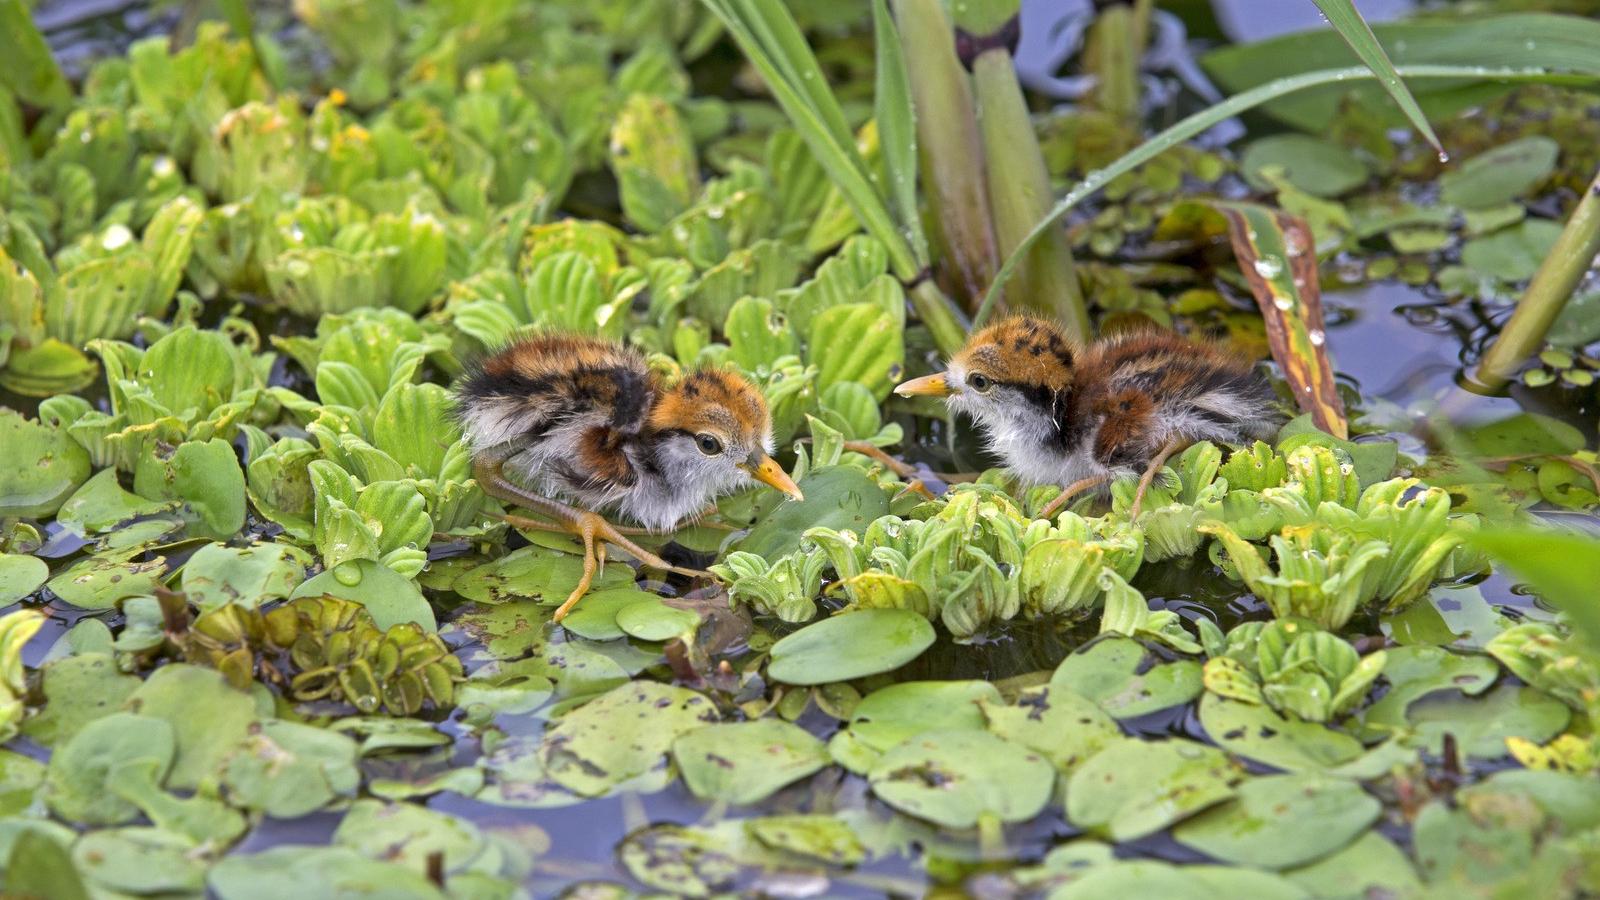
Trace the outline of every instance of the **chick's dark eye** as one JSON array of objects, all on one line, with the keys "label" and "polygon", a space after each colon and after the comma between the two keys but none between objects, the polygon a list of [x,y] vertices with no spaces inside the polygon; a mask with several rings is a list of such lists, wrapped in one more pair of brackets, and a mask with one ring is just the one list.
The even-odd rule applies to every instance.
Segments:
[{"label": "chick's dark eye", "polygon": [[967,377],[966,382],[970,388],[979,393],[986,393],[992,388],[993,384],[991,379],[981,374],[973,373]]},{"label": "chick's dark eye", "polygon": [[696,436],[696,442],[700,451],[706,455],[713,456],[722,453],[724,448],[720,439],[713,435],[708,433],[702,433]]}]

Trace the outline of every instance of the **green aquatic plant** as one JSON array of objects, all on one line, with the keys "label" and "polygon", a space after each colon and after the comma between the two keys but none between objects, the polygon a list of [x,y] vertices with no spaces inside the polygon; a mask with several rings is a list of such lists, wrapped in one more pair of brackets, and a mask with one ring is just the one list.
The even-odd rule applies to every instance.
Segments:
[{"label": "green aquatic plant", "polygon": [[1351,712],[1363,702],[1369,689],[1383,671],[1387,655],[1381,650],[1362,657],[1348,642],[1301,619],[1280,618],[1268,623],[1243,623],[1225,635],[1213,626],[1201,630],[1209,658],[1203,671],[1207,690],[1217,695],[1245,703],[1269,705],[1277,711],[1308,722],[1328,722]]}]

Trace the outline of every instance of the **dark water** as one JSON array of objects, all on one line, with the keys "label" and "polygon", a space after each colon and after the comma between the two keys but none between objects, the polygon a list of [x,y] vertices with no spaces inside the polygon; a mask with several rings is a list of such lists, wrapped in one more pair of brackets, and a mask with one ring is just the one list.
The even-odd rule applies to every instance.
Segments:
[{"label": "dark water", "polygon": [[[1493,312],[1445,304],[1416,288],[1382,281],[1325,297],[1330,312],[1329,349],[1337,369],[1365,400],[1380,402],[1406,453],[1425,452],[1420,427],[1427,416],[1444,409],[1458,422],[1490,418],[1520,409],[1516,398],[1479,397],[1458,387],[1476,349],[1489,333]],[[616,860],[616,847],[626,835],[652,823],[702,823],[709,811],[679,783],[649,796],[622,795],[551,810],[493,806],[453,794],[437,795],[429,805],[503,834],[520,836],[539,860],[527,888],[537,896],[551,896],[576,880],[629,881]],[[172,31],[183,19],[182,9],[121,0],[46,0],[34,13],[69,72],[80,72],[88,59],[124,50],[130,39]],[[900,674],[908,678],[1002,678],[1050,669],[1087,636],[1082,626],[1001,629],[972,647],[942,643]],[[1092,7],[1088,1],[1029,0],[1024,5],[1024,41],[1019,50],[1019,69],[1030,87],[1048,96],[1070,98],[1084,89],[1082,80],[1062,73],[1078,47]],[[1192,620],[1204,616],[1223,625],[1266,616],[1259,603],[1216,576],[1198,559],[1188,568],[1170,566],[1141,573],[1137,584],[1153,602]],[[833,881],[807,884],[752,884],[745,887],[797,896],[874,896],[921,893],[930,883],[917,858],[885,859],[854,873],[832,873]],[[1225,39],[1247,41],[1322,24],[1313,4],[1278,0],[1219,0],[1210,6],[1211,22]],[[1184,19],[1161,10],[1150,58],[1153,85],[1176,96],[1204,99],[1214,93],[1194,64]],[[338,822],[338,813],[322,813],[291,821],[264,819],[232,852],[248,853],[287,843],[326,844]],[[1015,859],[1032,860],[1072,831],[1056,811],[1006,833]],[[1204,736],[1192,708],[1179,708],[1124,724],[1132,734]],[[817,790],[809,780],[784,791],[758,809],[729,809],[729,817],[804,809]],[[1201,858],[1164,837],[1119,847],[1119,853],[1188,862]],[[1476,586],[1491,605],[1529,611],[1532,601],[1496,575]],[[1360,8],[1372,20],[1392,19],[1413,6],[1408,0],[1368,0]],[[841,795],[865,796],[860,778],[845,776],[830,788]],[[453,755],[464,760],[477,756],[474,738],[463,736]],[[805,720],[824,738],[831,729],[830,719]],[[28,410],[21,398],[0,397],[0,403]],[[55,550],[68,555],[79,548],[58,544]],[[68,623],[56,618],[51,625],[64,630]]]}]

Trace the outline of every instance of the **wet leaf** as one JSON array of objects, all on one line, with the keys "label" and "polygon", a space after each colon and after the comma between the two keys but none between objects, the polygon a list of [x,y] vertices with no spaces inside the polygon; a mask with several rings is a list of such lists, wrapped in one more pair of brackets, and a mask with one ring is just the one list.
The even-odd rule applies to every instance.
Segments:
[{"label": "wet leaf", "polygon": [[50,823],[39,822],[37,827],[30,827],[10,840],[10,851],[6,858],[6,887],[8,892],[23,897],[39,897],[54,900],[89,900],[90,895],[74,866],[67,847],[73,833],[59,835],[42,827]]},{"label": "wet leaf", "polygon": [[1544,219],[1527,219],[1508,228],[1467,241],[1461,248],[1461,263],[1484,276],[1505,281],[1523,281],[1532,277],[1553,247],[1562,227],[1560,223]]},{"label": "wet leaf", "polygon": [[649,641],[664,641],[686,635],[692,636],[701,624],[701,617],[693,611],[668,605],[659,598],[653,597],[625,606],[616,612],[615,621],[619,629],[631,637]]},{"label": "wet leaf", "polygon": [[182,501],[185,515],[202,532],[218,539],[229,538],[244,525],[246,508],[244,475],[232,447],[223,439],[216,438],[206,441],[187,441],[168,454],[159,452],[141,459],[135,473],[134,490],[142,496],[160,500],[171,499]]},{"label": "wet leaf", "polygon": [[866,849],[852,828],[834,815],[785,815],[760,817],[745,820],[745,827],[754,838],[770,849],[783,851],[829,864],[842,866],[855,865],[864,861],[867,855]]},{"label": "wet leaf", "polygon": [[0,442],[8,451],[6,463],[0,467],[0,517],[46,517],[52,515],[89,476],[91,469],[88,453],[62,430],[39,424],[8,408],[0,408]]},{"label": "wet leaf", "polygon": [[1124,741],[1109,746],[1092,757],[1073,774],[1067,784],[1066,816],[1073,824],[1120,841],[1133,840],[1155,832],[1234,795],[1233,785],[1243,776],[1220,750],[1192,741],[1175,739],[1156,741]]},{"label": "wet leaf", "polygon": [[213,670],[181,663],[173,663],[158,669],[127,699],[126,707],[143,717],[163,720],[170,725],[175,742],[176,757],[165,783],[169,788],[191,790],[211,781],[218,775],[220,764],[244,736],[258,715],[254,697],[230,686],[221,674]]},{"label": "wet leaf", "polygon": [[1235,799],[1179,824],[1174,831],[1174,839],[1221,861],[1269,869],[1283,869],[1311,862],[1345,847],[1377,819],[1382,805],[1352,781],[1309,774],[1256,777],[1240,785]]},{"label": "wet leaf", "polygon": [[1364,834],[1343,849],[1308,865],[1286,871],[1283,875],[1316,897],[1322,898],[1372,896],[1380,892],[1403,897],[1422,887],[1416,872],[1405,852],[1375,830]]},{"label": "wet leaf", "polygon": [[130,827],[93,831],[86,834],[73,846],[73,861],[81,874],[101,889],[140,895],[200,892],[204,885],[205,862],[195,854],[195,845],[188,838],[158,828]]},{"label": "wet leaf", "polygon": [[1254,204],[1223,203],[1216,206],[1226,216],[1236,258],[1264,316],[1273,356],[1285,373],[1299,408],[1311,414],[1318,427],[1342,439],[1348,437],[1348,423],[1334,384],[1333,369],[1328,359],[1314,239],[1303,219]]},{"label": "wet leaf", "polygon": [[[563,600],[576,587],[582,572],[582,558],[573,554],[538,546],[529,546],[517,549],[497,559],[462,573],[451,586],[453,590],[468,599],[483,603],[496,603],[521,598],[536,598],[553,605]],[[623,563],[609,563],[595,578],[590,590],[598,591],[632,585],[633,571]]]},{"label": "wet leaf", "polygon": [[673,759],[690,790],[699,798],[738,804],[757,803],[784,786],[812,774],[831,762],[824,744],[800,727],[777,719],[762,719],[756,721],[710,725],[682,734],[672,745]]},{"label": "wet leaf", "polygon": [[809,625],[777,642],[772,646],[768,675],[775,680],[798,685],[811,685],[851,679],[896,669],[917,657],[935,641],[934,629],[925,617],[915,611],[903,609],[867,609],[834,616]]},{"label": "wet leaf", "polygon": [[1069,775],[1086,760],[1104,747],[1121,739],[1122,732],[1113,719],[1094,702],[1059,684],[1024,691],[1014,704],[1004,705],[987,702],[980,703],[990,730],[999,736],[1041,754],[1063,775]]},{"label": "wet leaf", "polygon": [[63,504],[56,520],[77,534],[104,533],[133,518],[164,512],[176,506],[175,502],[146,499],[122,489],[115,469],[105,469],[88,480]]},{"label": "wet leaf", "polygon": [[232,804],[279,818],[293,818],[306,815],[341,797],[352,796],[361,782],[356,766],[357,746],[352,739],[333,731],[281,720],[270,720],[256,725],[225,761],[221,779]]},{"label": "wet leaf", "polygon": [[46,798],[53,812],[65,820],[88,825],[115,825],[132,821],[140,812],[135,806],[107,787],[123,765],[149,760],[163,773],[171,765],[176,753],[174,730],[168,723],[156,718],[125,713],[118,713],[92,721],[52,754],[47,775]]},{"label": "wet leaf", "polygon": [[1559,147],[1555,141],[1543,136],[1531,136],[1500,145],[1465,160],[1457,167],[1443,173],[1439,178],[1440,198],[1444,203],[1470,210],[1492,207],[1518,198],[1545,180],[1555,168]]},{"label": "wet leaf", "polygon": [[13,603],[30,595],[46,582],[49,577],[48,565],[42,560],[28,555],[0,553],[0,603],[7,604]]},{"label": "wet leaf", "polygon": [[305,597],[332,596],[358,603],[372,615],[375,625],[382,631],[400,623],[415,622],[429,633],[437,630],[437,621],[433,609],[414,582],[396,573],[381,563],[370,559],[352,559],[304,582],[290,595],[290,599]]},{"label": "wet leaf", "polygon": [[349,847],[367,857],[394,862],[420,874],[428,872],[430,855],[440,855],[443,872],[447,874],[462,871],[474,863],[485,850],[485,840],[478,828],[467,820],[410,803],[386,803],[377,800],[364,799],[354,802],[333,834],[333,846]]},{"label": "wet leaf", "polygon": [[988,817],[1004,822],[1024,821],[1037,815],[1049,801],[1055,772],[1042,756],[983,730],[930,731],[905,741],[881,755],[867,776],[874,792],[880,799],[902,812],[951,828],[972,828]]},{"label": "wet leaf", "polygon": [[708,830],[670,825],[655,825],[629,836],[619,849],[619,858],[624,868],[636,879],[654,888],[680,896],[703,897],[728,887],[741,870],[734,846]]},{"label": "wet leaf", "polygon": [[1462,754],[1496,760],[1507,755],[1506,738],[1517,737],[1541,745],[1564,729],[1571,717],[1571,710],[1560,701],[1532,688],[1503,685],[1477,699],[1456,694],[1429,696],[1414,703],[1407,709],[1407,723],[1414,733],[1408,740],[1435,753],[1442,752],[1443,735],[1454,735]]},{"label": "wet leaf", "polygon": [[1298,900],[1308,895],[1295,885],[1278,876],[1250,869],[1208,865],[1175,866],[1156,861],[1116,861],[1115,863],[1091,867],[1082,877],[1052,892],[1051,900],[1109,900],[1127,897],[1159,897],[1177,900],[1228,900],[1248,896],[1254,900]]},{"label": "wet leaf", "polygon": [[118,711],[126,698],[142,684],[137,677],[121,673],[109,652],[69,656],[49,663],[42,668],[41,687],[45,700],[44,707],[24,724],[24,734],[45,746],[55,746],[71,738],[88,723]]},{"label": "wet leaf", "polygon": [[[636,587],[620,587],[587,593],[582,600],[561,623],[562,628],[583,638],[599,641],[611,640],[622,637],[627,633],[618,622],[618,614],[627,607],[653,601],[658,602],[657,596]],[[541,622],[547,613],[535,608]]]},{"label": "wet leaf", "polygon": [[205,611],[231,603],[253,608],[269,600],[288,597],[305,579],[305,572],[310,560],[290,544],[258,543],[245,548],[213,543],[199,549],[183,566],[180,584],[189,601]]},{"label": "wet leaf", "polygon": [[865,774],[882,753],[922,733],[931,731],[982,730],[985,726],[983,707],[1002,704],[998,690],[987,681],[916,681],[893,684],[868,694],[854,706],[848,727],[834,736],[828,748],[835,761],[859,774]]},{"label": "wet leaf", "polygon": [[1295,134],[1281,134],[1255,140],[1246,147],[1240,164],[1247,178],[1257,190],[1270,190],[1274,187],[1260,175],[1268,166],[1280,167],[1289,181],[1299,189],[1318,197],[1336,197],[1364,184],[1368,177],[1367,167],[1350,152],[1337,144],[1314,136]]},{"label": "wet leaf", "polygon": [[1286,719],[1268,706],[1230,700],[1214,694],[1207,694],[1200,703],[1200,720],[1208,735],[1221,747],[1234,754],[1289,771],[1321,771],[1356,759],[1363,752],[1361,743],[1348,735],[1322,724]]},{"label": "wet leaf", "polygon": [[86,558],[68,567],[50,579],[46,586],[65,603],[84,609],[111,609],[125,597],[153,594],[160,584],[166,563],[161,556],[144,562],[128,560],[121,554],[104,554]]},{"label": "wet leaf", "polygon": [[759,555],[772,562],[797,549],[805,530],[821,527],[862,533],[872,522],[889,513],[888,497],[875,481],[858,469],[846,466],[832,466],[812,470],[798,483],[805,497],[803,501],[784,501],[765,516],[738,546],[740,550]]},{"label": "wet leaf", "polygon": [[664,772],[665,756],[678,736],[718,719],[717,712],[707,697],[687,689],[643,681],[621,685],[565,714],[548,728],[540,745],[539,758],[545,772],[555,783],[584,796],[599,796],[642,776],[658,776]]},{"label": "wet leaf", "polygon": [[1200,664],[1189,659],[1147,666],[1147,650],[1136,641],[1124,637],[1099,640],[1067,657],[1057,668],[1051,678],[1051,687],[1062,686],[1097,703],[1112,716],[1119,719],[1132,718],[1190,701],[1202,693],[1203,688]]},{"label": "wet leaf", "polygon": [[369,858],[347,847],[284,845],[256,853],[231,855],[218,862],[207,874],[207,885],[220,900],[274,900],[287,896],[380,896],[394,900],[444,900],[445,895],[422,874],[397,864]]}]

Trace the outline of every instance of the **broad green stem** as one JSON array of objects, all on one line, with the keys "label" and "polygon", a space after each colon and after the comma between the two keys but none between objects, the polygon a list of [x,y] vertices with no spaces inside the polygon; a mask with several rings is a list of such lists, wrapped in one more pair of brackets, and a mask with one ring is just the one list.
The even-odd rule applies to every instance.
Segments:
[{"label": "broad green stem", "polygon": [[1135,120],[1139,112],[1140,97],[1139,66],[1147,41],[1151,0],[1139,0],[1136,6],[1122,4],[1106,7],[1097,14],[1086,41],[1085,56],[1086,67],[1096,78],[1092,99],[1096,107],[1128,121]]},{"label": "broad green stem", "polygon": [[943,293],[930,277],[925,277],[907,290],[909,298],[919,318],[932,334],[935,345],[945,357],[954,356],[964,345],[967,337],[967,326],[957,308]]},{"label": "broad green stem", "polygon": [[[1023,241],[1032,225],[1048,212],[1052,194],[1049,176],[1009,51],[999,46],[983,51],[973,63],[979,122],[984,142],[986,170],[996,236],[1001,253],[1009,254]],[[1020,271],[1019,282],[1009,294],[1009,306],[1035,310],[1058,319],[1079,342],[1090,337],[1090,325],[1066,234],[1058,229],[1031,249]]]},{"label": "broad green stem", "polygon": [[[1270,82],[1235,95],[1207,109],[1189,116],[1146,141],[1108,166],[1090,173],[1062,198],[1046,217],[1040,220],[1007,258],[995,278],[974,317],[973,327],[980,327],[992,312],[1004,285],[1015,272],[1034,243],[1056,227],[1056,223],[1068,212],[1118,176],[1134,169],[1176,145],[1228,119],[1271,100],[1309,88],[1341,82],[1372,79],[1376,77],[1368,68],[1356,67],[1311,72]],[[1474,66],[1438,65],[1401,66],[1397,72],[1404,78],[1459,78],[1477,81],[1543,81],[1555,79],[1565,83],[1592,83],[1600,80],[1595,76],[1570,73],[1558,74],[1539,69],[1490,69]]]},{"label": "broad green stem", "polygon": [[1600,251],[1600,173],[1597,173],[1557,240],[1528,285],[1513,314],[1487,351],[1476,374],[1476,381],[1492,389],[1497,389],[1509,381],[1523,362],[1541,347],[1551,326]]},{"label": "broad green stem", "polygon": [[989,282],[998,260],[985,181],[976,175],[985,169],[970,81],[955,52],[954,29],[941,0],[894,0],[893,5],[913,94],[921,173],[940,248],[935,257],[949,266],[950,282],[969,310]]}]

